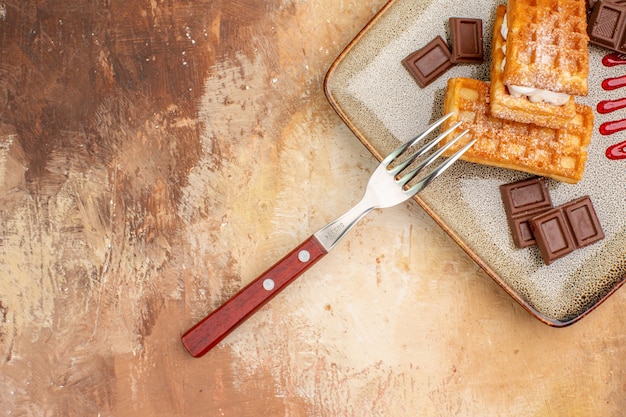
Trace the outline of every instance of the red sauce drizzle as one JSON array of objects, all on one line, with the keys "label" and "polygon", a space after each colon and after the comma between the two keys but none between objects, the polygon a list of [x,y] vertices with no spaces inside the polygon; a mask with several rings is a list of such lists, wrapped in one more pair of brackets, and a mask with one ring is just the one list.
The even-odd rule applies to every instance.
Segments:
[{"label": "red sauce drizzle", "polygon": [[602,88],[605,90],[613,90],[626,86],[626,75],[614,78],[608,78],[602,81]]},{"label": "red sauce drizzle", "polygon": [[605,100],[598,103],[597,108],[598,113],[604,114],[612,112],[626,107],[626,98],[620,98],[622,99],[610,100]]},{"label": "red sauce drizzle", "polygon": [[[603,114],[609,113],[621,109],[626,108],[626,97],[620,99],[600,101],[597,106],[597,112]],[[626,118],[619,120],[615,120],[603,123],[598,129],[602,135],[610,135],[626,129]],[[607,148],[605,154],[608,159],[615,160],[626,159],[626,141],[622,141]],[[604,56],[602,60],[602,64],[607,67],[611,67],[621,65],[626,65],[626,54],[614,52]],[[626,86],[626,75],[613,78],[608,78],[602,81],[601,85],[604,90],[614,90]]]},{"label": "red sauce drizzle", "polygon": [[601,134],[606,135],[610,135],[626,129],[626,119],[619,120],[606,122],[601,125],[599,129]]},{"label": "red sauce drizzle", "polygon": [[613,145],[608,148],[607,149],[605,155],[606,153],[607,158],[614,160],[622,159],[626,159],[626,141],[623,141],[623,142]]},{"label": "red sauce drizzle", "polygon": [[626,55],[616,52],[608,54],[607,55],[603,57],[602,62],[604,66],[609,67],[620,65],[626,65]]}]

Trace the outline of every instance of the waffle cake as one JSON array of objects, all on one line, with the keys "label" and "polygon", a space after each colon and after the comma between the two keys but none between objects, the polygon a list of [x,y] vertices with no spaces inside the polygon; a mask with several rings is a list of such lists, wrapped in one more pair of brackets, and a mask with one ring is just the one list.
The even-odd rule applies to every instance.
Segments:
[{"label": "waffle cake", "polygon": [[[517,121],[530,122],[544,126],[558,128],[563,119],[574,115],[573,102],[568,96],[583,96],[587,94],[589,57],[587,44],[589,40],[586,29],[586,9],[584,0],[508,0],[505,13],[498,7],[497,31],[494,27],[494,46],[492,50],[492,80],[496,80],[496,89],[492,102],[492,112],[499,117]],[[515,93],[521,100],[513,100],[511,93]],[[545,103],[541,101],[551,101],[556,104]],[[565,103],[565,109],[557,108]]]},{"label": "waffle cake", "polygon": [[555,129],[501,119],[492,116],[489,109],[489,83],[469,78],[450,78],[448,82],[444,105],[444,114],[455,112],[442,126],[442,130],[448,128],[457,121],[464,121],[458,129],[469,129],[469,133],[445,154],[449,156],[474,137],[479,139],[461,158],[475,163],[522,171],[570,183],[576,183],[582,178],[593,127],[593,112],[591,107],[576,103],[576,114],[561,129]]},{"label": "waffle cake", "polygon": [[532,87],[550,91],[582,96],[587,94],[589,57],[587,44],[589,39],[586,29],[586,9],[584,0],[508,0],[506,16],[508,29],[506,44],[506,61],[503,75],[505,84]]},{"label": "waffle cake", "polygon": [[506,15],[506,6],[502,5],[497,7],[493,33],[492,48],[492,55],[490,75],[491,81],[490,93],[491,101],[490,106],[492,114],[500,118],[554,128],[559,128],[574,116],[576,112],[574,99],[571,95],[564,105],[557,105],[546,102],[532,102],[525,96],[514,96],[510,94],[504,82],[504,71],[505,56],[503,48],[505,40],[501,32],[503,21]]}]

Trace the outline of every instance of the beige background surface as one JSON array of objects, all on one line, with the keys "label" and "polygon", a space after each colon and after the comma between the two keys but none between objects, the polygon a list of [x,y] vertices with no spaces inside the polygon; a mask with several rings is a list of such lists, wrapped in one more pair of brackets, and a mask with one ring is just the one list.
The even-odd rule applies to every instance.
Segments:
[{"label": "beige background surface", "polygon": [[145,0],[0,0],[0,415],[28,416],[621,416],[626,408],[625,290],[620,290],[581,322],[565,329],[552,329],[533,318],[510,298],[413,202],[371,215],[329,255],[200,360],[188,356],[179,341],[179,335],[309,235],[359,199],[375,161],[331,109],[322,92],[323,76],[336,57],[385,1]]}]

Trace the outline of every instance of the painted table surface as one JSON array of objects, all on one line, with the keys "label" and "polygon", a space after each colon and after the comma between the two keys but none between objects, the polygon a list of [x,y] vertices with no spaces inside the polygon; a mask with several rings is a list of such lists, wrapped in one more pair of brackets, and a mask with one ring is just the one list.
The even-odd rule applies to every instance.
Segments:
[{"label": "painted table surface", "polygon": [[622,416],[626,405],[626,291],[621,290],[577,324],[563,329],[548,328],[515,303],[413,202],[369,215],[337,248],[206,355],[194,360],[179,343],[182,333],[313,232],[351,206],[360,196],[376,161],[334,113],[322,92],[326,70],[346,45],[383,5],[385,0],[150,0],[3,0],[0,9],[0,414],[25,416]]}]

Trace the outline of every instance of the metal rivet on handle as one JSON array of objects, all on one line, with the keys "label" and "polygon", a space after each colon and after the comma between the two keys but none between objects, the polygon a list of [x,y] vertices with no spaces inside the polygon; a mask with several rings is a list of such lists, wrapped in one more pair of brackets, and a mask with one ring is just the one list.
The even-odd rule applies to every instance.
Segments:
[{"label": "metal rivet on handle", "polygon": [[268,278],[269,279],[265,279],[263,283],[263,288],[268,291],[274,290],[275,284],[273,280]]},{"label": "metal rivet on handle", "polygon": [[298,258],[302,263],[307,262],[309,261],[311,257],[309,252],[306,250],[301,250],[298,254]]}]

